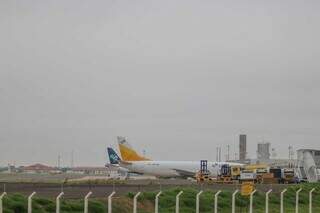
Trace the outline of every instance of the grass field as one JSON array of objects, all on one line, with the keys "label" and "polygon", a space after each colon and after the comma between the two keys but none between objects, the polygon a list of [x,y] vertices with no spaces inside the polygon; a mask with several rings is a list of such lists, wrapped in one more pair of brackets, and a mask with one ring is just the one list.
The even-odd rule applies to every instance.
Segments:
[{"label": "grass field", "polygon": [[[165,189],[159,199],[159,213],[171,213],[175,212],[175,195],[181,190],[185,191],[180,198],[180,212],[185,213],[191,213],[195,212],[195,198],[198,191],[194,189],[185,187],[166,190]],[[308,208],[309,198],[308,193],[311,188],[315,187],[314,197],[313,201],[315,213],[320,212],[320,184],[305,184],[301,185],[294,185],[289,187],[285,195],[285,212],[288,213],[294,212],[295,208],[295,191],[301,187],[303,190],[300,194],[300,213],[308,213]],[[3,199],[4,213],[22,213],[27,212],[27,198],[19,194],[10,194]],[[132,213],[132,199],[134,194],[129,192],[126,196],[114,197],[113,202],[113,213]],[[154,212],[154,199],[157,192],[143,192],[138,200],[138,213],[149,213]],[[33,203],[33,212],[38,213],[42,213],[55,212],[55,200],[51,199],[46,199],[39,197],[35,197]],[[214,191],[204,191],[200,198],[200,213],[212,213],[214,206]],[[78,213],[83,212],[83,200],[79,199],[75,200],[66,200],[62,199],[61,204],[61,212]],[[218,208],[221,213],[231,213],[231,199],[232,191],[223,191],[219,196],[219,203]],[[107,211],[107,199],[90,199],[89,204],[89,213],[101,213]],[[254,213],[260,213],[265,212],[265,194],[258,191],[254,198]],[[238,195],[236,201],[236,212],[248,212],[249,202],[249,198]],[[270,212],[275,213],[279,212],[280,200],[280,194],[270,194]]]}]

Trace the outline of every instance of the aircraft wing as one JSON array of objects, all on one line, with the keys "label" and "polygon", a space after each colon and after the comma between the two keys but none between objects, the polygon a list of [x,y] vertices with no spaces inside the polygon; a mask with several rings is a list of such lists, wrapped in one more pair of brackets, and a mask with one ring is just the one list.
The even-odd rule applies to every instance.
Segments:
[{"label": "aircraft wing", "polygon": [[187,170],[173,169],[174,170],[181,176],[184,177],[194,177],[195,175],[195,173],[193,172],[187,171]]}]

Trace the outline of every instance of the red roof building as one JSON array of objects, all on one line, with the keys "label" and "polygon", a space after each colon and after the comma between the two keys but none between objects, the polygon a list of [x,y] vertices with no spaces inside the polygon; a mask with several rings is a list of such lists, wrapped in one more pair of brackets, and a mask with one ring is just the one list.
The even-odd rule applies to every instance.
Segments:
[{"label": "red roof building", "polygon": [[37,163],[38,164],[29,165],[31,166],[26,166],[21,168],[22,170],[22,172],[33,173],[56,173],[60,171],[57,168]]}]

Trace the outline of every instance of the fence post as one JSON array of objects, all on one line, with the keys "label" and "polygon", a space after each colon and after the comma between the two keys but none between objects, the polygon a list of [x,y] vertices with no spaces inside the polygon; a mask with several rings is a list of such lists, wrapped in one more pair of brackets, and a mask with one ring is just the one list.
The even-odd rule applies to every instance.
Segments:
[{"label": "fence post", "polygon": [[253,196],[256,191],[257,190],[255,190],[251,192],[250,197],[250,203],[249,212],[252,213],[253,211]]},{"label": "fence post", "polygon": [[235,213],[235,201],[236,195],[239,191],[240,190],[235,190],[233,194],[232,195],[232,213]]},{"label": "fence post", "polygon": [[295,213],[298,213],[299,211],[299,193],[301,192],[302,188],[300,188],[300,189],[296,191],[296,202]]},{"label": "fence post", "polygon": [[114,190],[108,197],[108,213],[112,213],[112,198],[113,196],[116,192]]},{"label": "fence post", "polygon": [[221,192],[221,191],[220,189],[217,193],[216,191],[215,198],[214,212],[215,213],[219,212],[218,211],[218,196]]},{"label": "fence post", "polygon": [[312,188],[309,192],[309,213],[312,213],[312,194],[315,189],[316,188]]},{"label": "fence post", "polygon": [[286,189],[285,189],[281,192],[280,197],[280,213],[284,213],[284,207],[283,203],[284,193],[288,190]]},{"label": "fence post", "polygon": [[184,192],[182,191],[180,191],[176,196],[176,205],[175,212],[178,213],[179,213],[179,199],[180,195]]},{"label": "fence post", "polygon": [[159,209],[158,211],[159,196],[161,195],[162,191],[159,191],[155,198],[155,213],[158,213]]},{"label": "fence post", "polygon": [[203,193],[202,189],[201,192],[200,190],[198,194],[197,192],[196,199],[196,213],[199,213],[199,198],[202,193]]},{"label": "fence post", "polygon": [[0,213],[3,213],[3,197],[8,193],[4,192],[3,192],[0,197]]},{"label": "fence post", "polygon": [[33,193],[29,195],[28,200],[28,213],[32,213],[32,198],[36,193],[37,192],[33,192]]},{"label": "fence post", "polygon": [[91,191],[89,192],[88,193],[85,197],[84,200],[84,213],[88,213],[88,200],[92,193]]},{"label": "fence post", "polygon": [[134,196],[133,207],[133,213],[137,213],[137,200],[138,196],[142,193],[140,192],[139,192]]},{"label": "fence post", "polygon": [[60,213],[60,199],[64,194],[64,192],[61,192],[56,198],[56,213]]},{"label": "fence post", "polygon": [[269,213],[269,195],[272,191],[272,189],[270,189],[270,190],[266,192],[266,198],[265,203],[266,201],[265,206],[265,212],[268,213]]}]

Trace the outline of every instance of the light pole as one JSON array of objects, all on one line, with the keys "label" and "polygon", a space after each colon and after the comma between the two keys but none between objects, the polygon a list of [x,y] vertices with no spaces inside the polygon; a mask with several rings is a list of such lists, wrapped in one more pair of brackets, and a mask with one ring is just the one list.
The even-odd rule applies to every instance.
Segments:
[{"label": "light pole", "polygon": [[88,213],[88,200],[92,193],[91,191],[89,192],[88,193],[85,197],[84,202],[84,213]]},{"label": "light pole", "polygon": [[309,192],[309,213],[312,213],[312,194],[315,189],[316,188],[312,188]]},{"label": "light pole", "polygon": [[219,192],[216,192],[215,196],[215,200],[214,213],[217,213],[218,211],[218,197],[221,192],[221,190],[217,191]]},{"label": "light pole", "polygon": [[249,212],[252,213],[253,211],[253,196],[256,192],[256,190],[255,190],[251,192],[250,197],[250,207]]},{"label": "light pole", "polygon": [[64,194],[64,192],[61,192],[56,198],[56,213],[60,213],[60,199]]},{"label": "light pole", "polygon": [[37,193],[35,192],[33,192],[33,193],[29,195],[28,200],[28,213],[32,213],[32,200],[33,196]]},{"label": "light pole", "polygon": [[159,197],[162,193],[162,191],[159,191],[156,196],[155,199],[155,213],[158,213],[159,209],[158,210],[159,206],[158,205],[159,201]]},{"label": "light pole", "polygon": [[0,195],[0,213],[3,213],[3,197],[8,193],[4,192]]},{"label": "light pole", "polygon": [[183,192],[184,191],[180,191],[176,196],[176,205],[175,212],[178,213],[179,213],[179,198]]},{"label": "light pole", "polygon": [[112,198],[113,196],[116,192],[114,190],[108,197],[108,213],[112,213]]},{"label": "light pole", "polygon": [[286,189],[285,189],[281,192],[280,197],[280,213],[284,213],[284,204],[283,206],[284,193],[288,190]]},{"label": "light pole", "polygon": [[199,213],[199,207],[200,209],[199,205],[200,201],[199,200],[200,196],[203,192],[202,189],[201,192],[200,190],[198,194],[197,192],[196,199],[196,213]]},{"label": "light pole", "polygon": [[302,188],[300,188],[300,189],[296,191],[296,204],[295,213],[298,213],[299,211],[299,193],[301,192]]},{"label": "light pole", "polygon": [[235,190],[233,194],[232,195],[232,213],[235,213],[235,201],[236,195],[239,191],[240,190]]},{"label": "light pole", "polygon": [[269,213],[269,195],[272,191],[272,189],[270,189],[270,190],[266,192],[266,199],[265,203],[266,201],[265,206],[265,212],[268,213]]},{"label": "light pole", "polygon": [[140,192],[139,192],[134,196],[133,207],[133,213],[137,213],[137,200],[138,196],[142,193]]}]

